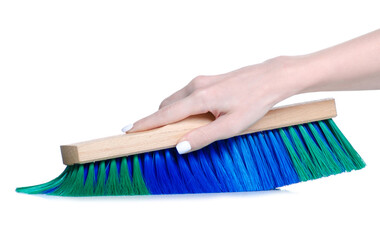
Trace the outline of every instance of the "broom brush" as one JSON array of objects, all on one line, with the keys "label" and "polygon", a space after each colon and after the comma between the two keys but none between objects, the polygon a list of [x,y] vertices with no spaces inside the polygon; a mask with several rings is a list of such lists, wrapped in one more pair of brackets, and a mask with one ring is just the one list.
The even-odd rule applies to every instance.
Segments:
[{"label": "broom brush", "polygon": [[67,167],[58,177],[46,183],[34,186],[17,188],[16,192],[31,194],[43,194],[65,196],[141,195],[154,194],[174,194],[255,191],[269,190],[284,186],[363,168],[365,164],[362,159],[332,120],[336,115],[335,99],[327,99],[271,109],[260,121],[259,121],[238,136],[215,142],[199,150],[183,155],[178,154],[174,147],[178,141],[186,132],[209,123],[214,118],[209,113],[190,117],[182,121],[147,131],[120,135],[74,144],[61,146],[63,162]]}]

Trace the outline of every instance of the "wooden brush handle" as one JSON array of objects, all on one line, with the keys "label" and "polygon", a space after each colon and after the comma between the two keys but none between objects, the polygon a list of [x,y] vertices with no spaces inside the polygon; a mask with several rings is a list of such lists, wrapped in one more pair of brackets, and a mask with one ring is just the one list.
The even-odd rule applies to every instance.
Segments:
[{"label": "wooden brush handle", "polygon": [[[203,114],[190,117],[178,122],[154,129],[142,132],[130,133],[99,139],[68,145],[61,145],[61,151],[64,164],[69,165],[87,163],[147,152],[175,147],[179,139],[191,130],[210,123],[215,118],[210,114]],[[332,118],[337,115],[334,99],[323,99],[325,100],[314,101],[274,108],[268,112],[265,116],[245,131],[239,134],[240,135],[266,130],[279,128]]]}]

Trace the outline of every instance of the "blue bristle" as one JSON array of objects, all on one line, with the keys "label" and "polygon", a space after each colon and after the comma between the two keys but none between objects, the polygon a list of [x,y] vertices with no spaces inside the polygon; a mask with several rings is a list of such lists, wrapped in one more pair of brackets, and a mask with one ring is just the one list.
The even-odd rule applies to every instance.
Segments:
[{"label": "blue bristle", "polygon": [[[319,136],[322,140],[323,141],[325,146],[328,150],[330,154],[334,159],[336,163],[340,168],[343,172],[344,170],[344,168],[336,158],[335,155],[330,148],[327,142],[327,141],[321,131],[319,131],[318,126],[317,128],[314,124],[313,126],[316,130],[317,131]],[[303,125],[309,136],[311,136],[311,137],[316,145],[319,146],[319,144],[316,139],[314,135],[312,133],[308,124],[303,124]]]},{"label": "blue bristle", "polygon": [[308,150],[307,145],[300,132],[300,131],[297,126],[292,126],[288,128],[287,127],[287,131],[289,131],[288,137],[293,140],[292,141],[293,145],[295,144],[293,138],[291,136],[290,132],[290,128],[292,128],[296,134],[298,139],[305,149]]},{"label": "blue bristle", "polygon": [[[136,163],[136,156],[130,156],[124,157],[123,164],[121,158],[112,159],[89,164],[69,166],[63,176],[54,182],[38,187],[30,187],[45,194],[68,195],[81,195],[80,183],[83,174],[83,184],[90,194],[92,180],[85,186],[88,176],[94,176],[94,195],[102,195],[106,187],[112,186],[116,194],[173,194],[223,192],[255,191],[268,190],[302,181],[305,181],[345,171],[356,169],[352,161],[353,156],[337,140],[324,121],[310,123],[288,127],[277,130],[269,130],[235,137],[215,142],[202,149],[182,155],[174,148],[138,154]],[[125,176],[130,176],[134,189],[128,190],[123,193],[118,193],[116,186],[119,178],[129,181],[118,181],[126,187],[131,183]],[[129,174],[120,174],[121,169],[126,169],[125,160],[128,167]],[[119,174],[116,179],[113,174]],[[69,189],[72,184],[75,188]],[[105,178],[104,182],[99,180]],[[117,171],[115,171],[115,162]]]},{"label": "blue bristle", "polygon": [[191,172],[189,165],[186,159],[175,150],[173,150],[173,151],[178,162],[179,171],[185,184],[187,189],[192,193],[196,193],[203,192],[203,191],[199,182],[195,175]]},{"label": "blue bristle", "polygon": [[201,192],[219,192],[217,188],[214,186],[210,184],[208,184],[208,180],[200,164],[200,161],[204,161],[206,159],[198,159],[193,152],[189,154],[187,154],[186,158],[187,156],[188,161],[191,171],[196,178],[197,178],[201,188],[200,191]]},{"label": "blue bristle", "polygon": [[279,162],[280,160],[278,154],[278,149],[276,149],[278,144],[277,144],[272,141],[276,141],[275,137],[271,133],[270,131],[267,131],[266,134],[261,134],[263,137],[265,141],[266,145],[270,152],[270,156],[274,165],[275,164],[278,168],[274,170],[279,172],[277,173],[273,173],[281,179],[280,182],[282,183],[286,182],[284,180],[284,175],[281,170],[281,163]]},{"label": "blue bristle", "polygon": [[155,165],[154,160],[152,156],[152,153],[147,153],[143,154],[143,163],[144,169],[143,174],[144,172],[144,178],[146,185],[149,190],[150,193],[153,194],[162,194],[162,192],[160,186],[158,185],[158,181],[156,178],[155,169]]},{"label": "blue bristle", "polygon": [[105,167],[106,173],[106,177],[105,181],[107,182],[108,176],[109,176],[110,164],[110,160],[109,160],[105,162],[106,164],[106,169]]},{"label": "blue bristle", "polygon": [[241,136],[236,138],[237,145],[242,156],[242,160],[243,160],[250,178],[251,180],[252,187],[253,191],[256,191],[264,189],[263,188],[259,173],[256,164],[250,151],[248,145],[247,141],[247,136]]},{"label": "blue bristle", "polygon": [[176,160],[173,156],[172,150],[167,149],[166,151],[165,149],[165,159],[167,164],[167,168],[170,180],[170,184],[171,183],[175,193],[189,193],[189,189],[188,191],[179,171],[179,168]]},{"label": "blue bristle", "polygon": [[157,182],[160,187],[163,194],[166,194],[175,193],[175,191],[172,184],[171,184],[167,170],[166,163],[166,161],[163,155],[163,151],[155,151],[153,155],[153,159],[155,166],[155,170]]},{"label": "blue bristle", "polygon": [[[299,128],[300,125],[296,126],[293,127],[293,128],[295,131],[298,137],[298,139],[300,139],[304,147],[308,152],[309,150],[309,149],[303,137],[302,136],[302,135]],[[309,154],[310,156],[310,151]]]},{"label": "blue bristle", "polygon": [[98,180],[98,174],[99,162],[95,162],[97,163],[94,163],[94,175],[95,179],[94,184],[96,184]]},{"label": "blue bristle", "polygon": [[239,180],[235,166],[229,153],[227,147],[223,141],[218,141],[217,144],[219,154],[220,152],[220,157],[223,165],[230,180],[237,192],[238,191],[244,191],[242,184]]},{"label": "blue bristle", "polygon": [[221,190],[221,185],[215,175],[215,173],[211,164],[208,157],[206,157],[205,151],[207,151],[210,149],[208,148],[204,149],[202,149],[194,153],[199,160],[200,165],[205,175],[209,184],[211,185],[215,192],[220,192]]},{"label": "blue bristle", "polygon": [[323,141],[325,145],[328,149],[330,153],[333,157],[338,166],[340,167],[341,171],[345,171],[345,169],[344,167],[337,158],[334,153],[331,149],[328,142],[319,126],[317,125],[319,124],[313,123],[312,124],[313,126],[317,131],[320,137]]},{"label": "blue bristle", "polygon": [[127,159],[127,163],[129,172],[129,176],[133,176],[133,156],[128,156]]},{"label": "blue bristle", "polygon": [[88,173],[88,165],[84,165],[84,175],[83,178],[84,176],[83,186],[86,182],[86,181]]},{"label": "blue bristle", "polygon": [[341,145],[340,142],[336,139],[334,135],[327,126],[325,122],[326,121],[319,121],[318,124],[317,123],[318,122],[314,123],[319,126],[318,127],[320,126],[317,124],[324,125],[327,128],[325,128],[330,134],[334,139],[336,144],[340,146],[341,149],[345,152],[347,157],[350,158],[349,155]]},{"label": "blue bristle", "polygon": [[116,164],[118,175],[120,175],[121,160],[121,158],[117,158],[119,159],[116,159]]},{"label": "blue bristle", "polygon": [[[325,166],[321,164],[320,163],[320,162],[316,156],[316,153],[320,153],[321,151],[318,146],[318,144],[315,139],[313,135],[308,131],[308,128],[303,125],[298,125],[295,127],[298,137],[303,140],[302,141],[310,156],[314,164],[318,170],[322,175],[323,176],[327,176],[325,171],[323,171],[328,169],[323,167]],[[302,129],[303,129],[306,131],[306,135],[304,136],[308,136],[314,141],[309,143],[311,144],[306,144],[305,139],[302,135],[301,130]],[[313,146],[316,146],[314,149]],[[311,150],[315,149],[314,150],[314,151]]]},{"label": "blue bristle", "polygon": [[273,131],[269,131],[269,136],[274,150],[275,148],[274,155],[276,156],[285,184],[288,185],[294,183],[296,183],[300,181],[298,176],[295,170],[288,153],[277,130]]},{"label": "blue bristle", "polygon": [[313,123],[312,124],[313,126],[317,131],[320,137],[328,147],[328,143],[327,140],[322,132],[322,131],[318,125],[319,124]]},{"label": "blue bristle", "polygon": [[313,140],[316,145],[318,145],[318,144],[317,140],[316,140],[314,135],[312,133],[308,125],[306,124],[304,124],[302,125],[308,134]]},{"label": "blue bristle", "polygon": [[143,161],[142,158],[143,160],[143,155],[142,154],[138,154],[137,157],[139,164],[141,173],[142,171],[143,173],[143,168],[144,170],[143,165],[142,163]]},{"label": "blue bristle", "polygon": [[248,140],[251,153],[257,165],[257,168],[260,176],[262,180],[262,184],[263,188],[262,190],[266,190],[273,189],[275,188],[275,184],[271,171],[269,167],[262,151],[260,147],[259,148],[260,142],[258,138],[256,133],[251,135],[248,135]]},{"label": "blue bristle", "polygon": [[[295,149],[295,145],[294,141],[290,135],[289,130],[288,128],[284,128],[281,130],[283,130],[287,138],[291,143],[294,149]],[[298,157],[300,157],[297,151],[294,152],[296,153]]]},{"label": "blue bristle", "polygon": [[275,185],[276,187],[285,185],[280,171],[279,168],[278,164],[274,158],[274,157],[268,144],[269,143],[270,143],[269,139],[264,139],[267,138],[264,134],[260,133],[258,134],[258,138],[260,142],[260,146],[262,149],[264,153],[265,158],[267,161],[273,174],[272,175],[273,179],[274,177]]},{"label": "blue bristle", "polygon": [[236,166],[237,175],[241,183],[244,190],[245,191],[253,191],[253,183],[252,185],[251,180],[249,177],[246,167],[238,150],[236,142],[236,138],[240,138],[238,137],[234,138],[231,138],[227,140],[227,142],[228,150],[235,166]]},{"label": "blue bristle", "polygon": [[234,183],[229,177],[228,173],[227,173],[224,165],[223,164],[219,154],[217,152],[217,147],[215,142],[210,148],[209,153],[209,158],[213,165],[215,170],[215,174],[217,178],[218,178],[221,185],[222,192],[227,191],[232,192],[237,191],[237,189]]},{"label": "blue bristle", "polygon": [[60,186],[49,189],[43,192],[43,194],[48,194],[52,193],[58,188],[60,188],[58,187]]},{"label": "blue bristle", "polygon": [[[303,167],[303,171],[306,173],[307,173],[309,179],[313,178],[312,177],[312,174],[300,156],[297,151],[294,151],[297,155],[300,160],[301,163]],[[295,147],[295,145],[293,138],[290,136],[289,129],[289,128],[284,128],[282,129],[285,134],[292,145],[293,149],[297,149]]]}]

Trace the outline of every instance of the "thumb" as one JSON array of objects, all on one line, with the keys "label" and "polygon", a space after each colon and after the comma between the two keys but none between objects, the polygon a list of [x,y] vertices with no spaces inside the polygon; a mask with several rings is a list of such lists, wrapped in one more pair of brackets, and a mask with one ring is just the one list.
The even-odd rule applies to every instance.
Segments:
[{"label": "thumb", "polygon": [[200,149],[218,140],[225,139],[233,136],[243,131],[244,127],[239,120],[239,118],[233,114],[227,114],[221,116],[212,122],[204,126],[198,128],[191,131],[181,138],[176,146],[176,148],[179,154],[183,154]]}]

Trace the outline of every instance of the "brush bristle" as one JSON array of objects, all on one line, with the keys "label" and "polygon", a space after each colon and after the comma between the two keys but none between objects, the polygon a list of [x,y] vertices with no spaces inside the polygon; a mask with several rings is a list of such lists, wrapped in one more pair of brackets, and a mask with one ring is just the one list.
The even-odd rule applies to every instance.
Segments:
[{"label": "brush bristle", "polygon": [[240,136],[216,142],[200,150],[183,155],[179,155],[175,149],[169,149],[81,165],[68,166],[60,176],[47,183],[30,187],[16,188],[17,192],[32,194],[44,194],[66,196],[138,195],[226,192],[255,191],[268,190],[291,184],[323,177],[348,171],[361,169],[366,165],[361,158],[331,119]]}]

